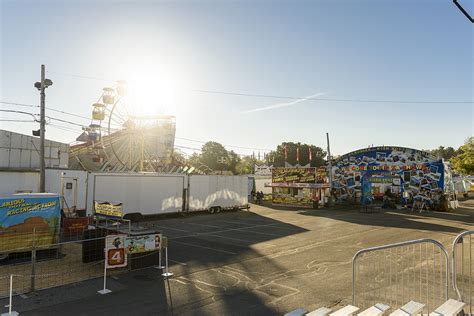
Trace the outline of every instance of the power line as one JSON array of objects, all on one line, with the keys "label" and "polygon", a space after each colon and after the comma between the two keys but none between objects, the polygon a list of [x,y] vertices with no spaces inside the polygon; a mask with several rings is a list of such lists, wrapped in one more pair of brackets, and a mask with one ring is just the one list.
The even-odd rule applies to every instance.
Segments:
[{"label": "power line", "polygon": [[[256,150],[267,151],[271,151],[272,149],[263,148],[249,147],[239,146],[224,144],[222,144],[223,146],[228,147],[243,149]],[[200,143],[206,143],[210,141],[208,141],[196,140],[187,138],[179,137],[174,137],[177,139],[185,140]]]},{"label": "power line", "polygon": [[91,119],[88,117],[83,116],[76,114],[68,112],[66,112],[61,110],[51,109],[53,108],[46,107],[46,109],[47,109],[54,112],[65,114],[89,120]]},{"label": "power line", "polygon": [[[384,103],[407,104],[473,104],[474,101],[429,101],[423,100],[419,101],[413,100],[389,100],[367,99],[354,99],[332,98],[310,98],[289,96],[277,95],[255,94],[237,92],[221,91],[212,90],[196,89],[190,89],[189,91],[201,93],[213,94],[217,94],[237,96],[253,97],[262,98],[285,99],[295,100],[314,101],[341,102],[366,103]],[[68,73],[52,72],[48,71],[48,72],[73,77],[85,79],[105,81],[108,82],[116,82],[116,80],[111,80],[107,79],[81,75]]]},{"label": "power line", "polygon": [[26,104],[22,103],[9,102],[5,101],[0,101],[0,103],[10,105],[14,105],[28,107],[38,107],[39,109],[39,105]]},{"label": "power line", "polygon": [[47,71],[48,73],[55,74],[63,76],[75,77],[76,78],[86,79],[99,81],[108,82],[115,82],[117,81],[100,78],[96,77],[79,75],[75,74],[59,72],[49,71]]},{"label": "power line", "polygon": [[49,123],[48,125],[47,123],[48,126],[62,130],[72,132],[76,134],[81,132],[80,131],[73,129],[63,126]]},{"label": "power line", "polygon": [[[87,117],[83,116],[73,113],[55,109],[53,108],[47,107],[45,108],[51,111],[60,113],[73,116],[75,117],[82,118],[89,120],[90,120],[90,117]],[[15,105],[20,106],[34,108],[39,108],[39,105],[29,104],[12,102],[2,101],[0,101],[1,104],[11,105]]]},{"label": "power line", "polygon": [[32,116],[35,121],[37,122],[36,117],[35,119],[35,114],[33,114],[29,112],[13,110],[6,110],[0,109],[0,112],[14,113],[28,115]]},{"label": "power line", "polygon": [[0,119],[0,121],[5,122],[27,122],[36,123],[36,121],[32,120],[25,120],[9,119]]},{"label": "power line", "polygon": [[48,118],[52,120],[54,120],[65,123],[81,127],[81,128],[86,126],[77,123],[61,119],[49,116],[45,116]]}]

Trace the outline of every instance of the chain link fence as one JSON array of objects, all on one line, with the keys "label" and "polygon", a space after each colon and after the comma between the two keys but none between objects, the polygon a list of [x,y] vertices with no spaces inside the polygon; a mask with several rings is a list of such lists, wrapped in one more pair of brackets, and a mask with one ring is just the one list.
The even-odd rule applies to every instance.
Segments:
[{"label": "chain link fence", "polygon": [[[96,229],[87,229],[63,230],[59,236],[49,237],[50,243],[46,242],[44,236],[34,230],[30,232],[19,232],[11,235],[6,238],[0,237],[0,299],[9,296],[10,280],[10,275],[14,275],[13,292],[16,295],[65,285],[102,277],[104,273],[105,256],[104,255],[105,239],[107,235],[130,233],[130,228],[128,223],[122,226],[96,223]],[[112,276],[132,270],[158,265],[159,250],[128,255],[128,267],[107,270],[107,275]],[[20,240],[23,247],[16,247]]]}]

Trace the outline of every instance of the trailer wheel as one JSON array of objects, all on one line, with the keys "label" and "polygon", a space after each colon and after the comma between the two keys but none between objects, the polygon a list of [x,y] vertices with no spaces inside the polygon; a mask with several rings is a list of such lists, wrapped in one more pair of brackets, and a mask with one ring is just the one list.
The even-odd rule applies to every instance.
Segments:
[{"label": "trailer wheel", "polygon": [[211,214],[214,214],[215,210],[214,207],[210,207],[212,208],[209,208],[208,212]]},{"label": "trailer wheel", "polygon": [[216,213],[220,213],[221,211],[221,207],[216,207]]},{"label": "trailer wheel", "polygon": [[0,254],[0,261],[6,260],[7,259],[9,255],[7,254]]}]

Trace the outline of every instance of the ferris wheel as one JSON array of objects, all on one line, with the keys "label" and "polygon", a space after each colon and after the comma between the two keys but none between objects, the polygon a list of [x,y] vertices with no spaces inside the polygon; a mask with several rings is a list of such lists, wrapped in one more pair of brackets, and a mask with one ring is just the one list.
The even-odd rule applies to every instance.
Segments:
[{"label": "ferris wheel", "polygon": [[162,166],[170,163],[174,145],[175,129],[175,117],[168,115],[144,115],[137,111],[137,104],[133,104],[127,96],[127,84],[123,81],[117,81],[114,86],[104,88],[97,102],[93,104],[91,123],[87,129],[88,138],[94,147],[102,150],[104,159],[101,163],[100,171],[158,171]]}]

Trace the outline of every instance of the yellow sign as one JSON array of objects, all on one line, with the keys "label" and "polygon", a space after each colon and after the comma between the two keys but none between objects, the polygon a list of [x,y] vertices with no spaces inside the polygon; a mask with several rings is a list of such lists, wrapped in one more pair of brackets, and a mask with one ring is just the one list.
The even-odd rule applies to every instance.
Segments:
[{"label": "yellow sign", "polygon": [[107,202],[100,202],[96,201],[94,202],[95,214],[109,216],[117,217],[121,217],[123,216],[122,203],[118,203],[114,204]]}]

